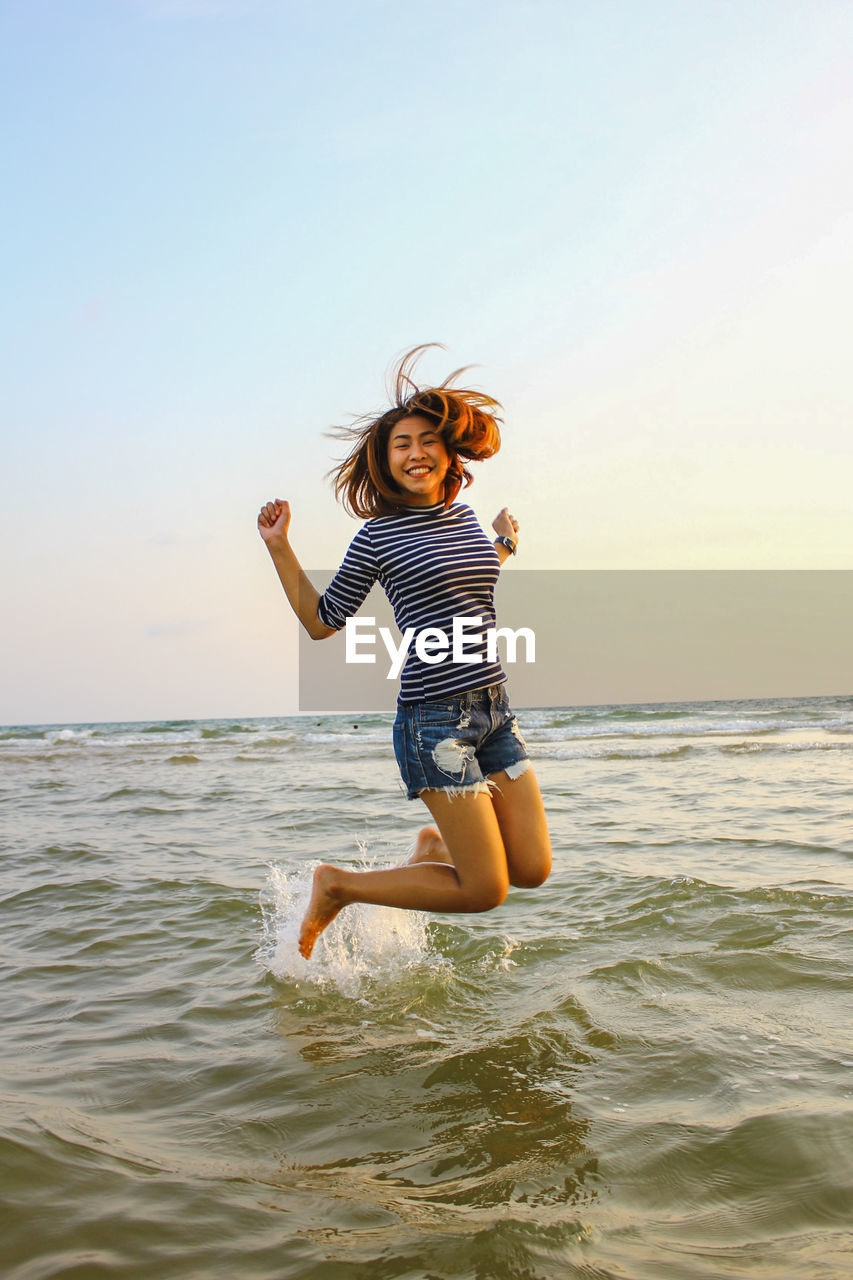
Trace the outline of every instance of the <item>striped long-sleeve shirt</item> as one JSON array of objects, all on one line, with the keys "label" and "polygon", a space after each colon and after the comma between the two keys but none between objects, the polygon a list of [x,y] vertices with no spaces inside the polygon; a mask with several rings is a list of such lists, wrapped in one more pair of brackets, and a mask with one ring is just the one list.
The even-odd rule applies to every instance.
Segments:
[{"label": "striped long-sleeve shirt", "polygon": [[[379,581],[389,598],[400,633],[413,626],[415,632],[401,676],[400,703],[433,700],[501,682],[506,678],[499,660],[488,662],[486,630],[495,626],[494,590],[501,566],[498,554],[469,506],[455,502],[447,509],[440,503],[427,507],[408,507],[398,514],[370,519],[356,533],[337,573],[320,599],[317,612],[323,624],[338,631],[359,609],[374,582]],[[423,662],[414,648],[416,635],[426,627],[437,628],[448,637],[448,649],[441,661]],[[464,655],[480,659],[476,663],[452,661],[453,618],[482,618],[482,628],[465,628]]]}]

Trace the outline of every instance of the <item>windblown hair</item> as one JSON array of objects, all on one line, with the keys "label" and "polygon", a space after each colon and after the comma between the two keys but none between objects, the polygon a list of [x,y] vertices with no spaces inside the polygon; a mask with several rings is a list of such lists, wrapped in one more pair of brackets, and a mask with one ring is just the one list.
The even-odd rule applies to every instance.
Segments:
[{"label": "windblown hair", "polygon": [[411,375],[423,352],[438,343],[427,343],[414,348],[402,356],[392,371],[388,389],[395,406],[379,414],[368,414],[357,417],[351,426],[336,428],[329,434],[352,445],[345,459],[327,474],[333,479],[335,495],[351,513],[363,519],[396,513],[405,507],[402,492],[392,477],[388,462],[388,443],[393,427],[403,418],[417,414],[433,424],[442,438],[451,460],[444,482],[444,505],[449,507],[462,487],[470,484],[473,477],[461,460],[481,460],[493,456],[500,449],[499,402],[479,391],[451,386],[455,379],[472,366],[457,369],[437,387],[418,388]]}]

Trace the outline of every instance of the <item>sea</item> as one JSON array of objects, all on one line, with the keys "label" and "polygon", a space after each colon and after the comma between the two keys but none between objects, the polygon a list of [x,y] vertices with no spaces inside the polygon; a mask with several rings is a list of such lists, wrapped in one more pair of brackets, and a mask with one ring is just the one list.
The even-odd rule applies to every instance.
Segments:
[{"label": "sea", "polygon": [[354,905],[342,911],[306,962],[295,947],[313,869],[321,860],[361,868],[392,866],[406,857],[428,810],[401,794],[387,713],[0,728],[2,911],[0,1009],[2,1271],[7,1280],[209,1280],[701,1280],[850,1280],[853,1251],[853,696],[797,699],[517,710],[544,795],[554,850],[554,872],[540,889],[514,890],[494,912],[444,917]]}]

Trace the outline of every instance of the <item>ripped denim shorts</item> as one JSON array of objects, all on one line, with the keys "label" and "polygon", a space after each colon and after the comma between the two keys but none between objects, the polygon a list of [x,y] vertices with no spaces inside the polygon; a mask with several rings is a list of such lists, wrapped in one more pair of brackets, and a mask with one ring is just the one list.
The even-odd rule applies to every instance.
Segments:
[{"label": "ripped denim shorts", "polygon": [[489,776],[502,771],[513,779],[530,768],[529,756],[515,717],[510,708],[505,684],[501,683],[438,700],[399,705],[393,731],[395,754],[409,799],[414,799],[425,789],[443,790],[452,796],[487,793],[497,785]]}]

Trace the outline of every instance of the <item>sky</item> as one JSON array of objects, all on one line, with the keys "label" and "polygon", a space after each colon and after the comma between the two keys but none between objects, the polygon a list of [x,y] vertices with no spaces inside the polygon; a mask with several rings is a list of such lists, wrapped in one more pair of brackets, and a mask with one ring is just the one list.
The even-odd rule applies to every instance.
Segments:
[{"label": "sky", "polygon": [[502,453],[479,467],[465,496],[485,524],[506,504],[521,522],[518,564],[530,569],[853,569],[853,395],[849,373],[853,288],[853,4],[822,0],[456,0],[299,3],[247,0],[3,0],[0,4],[0,118],[5,199],[0,204],[0,359],[2,650],[1,724],[289,714],[297,708],[297,630],[255,526],[259,505],[275,495],[292,501],[291,542],[306,569],[335,568],[358,524],[336,505],[325,475],[341,452],[327,430],[386,404],[385,372],[404,349],[436,341],[420,367],[425,383],[472,364],[466,379],[504,404]]}]

